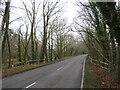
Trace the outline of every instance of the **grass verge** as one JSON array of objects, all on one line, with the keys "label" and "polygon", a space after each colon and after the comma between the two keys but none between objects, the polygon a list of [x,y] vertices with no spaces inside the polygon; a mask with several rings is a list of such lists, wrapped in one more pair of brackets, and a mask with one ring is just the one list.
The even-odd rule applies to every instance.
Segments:
[{"label": "grass verge", "polygon": [[94,72],[91,68],[91,65],[88,59],[89,58],[86,58],[85,69],[84,83],[83,85],[85,85],[82,87],[87,88],[98,88],[99,86],[99,82],[95,76],[94,77]]},{"label": "grass verge", "polygon": [[59,60],[53,61],[48,62],[44,63],[35,64],[22,66],[11,68],[7,69],[3,69],[2,72],[2,78],[3,78],[13,75],[23,72],[27,71],[38,68],[44,66],[58,62],[69,59],[70,58],[75,57],[73,56],[68,56],[70,57],[65,57]]},{"label": "grass verge", "polygon": [[107,88],[111,89],[112,88],[116,88],[116,89],[117,90],[118,87],[119,89],[120,87],[120,85],[118,85],[118,81],[117,78],[116,78],[112,75],[113,74],[109,72],[105,69],[101,68],[101,67],[94,64],[90,62],[90,61],[87,57],[85,70],[84,83],[84,88]]}]

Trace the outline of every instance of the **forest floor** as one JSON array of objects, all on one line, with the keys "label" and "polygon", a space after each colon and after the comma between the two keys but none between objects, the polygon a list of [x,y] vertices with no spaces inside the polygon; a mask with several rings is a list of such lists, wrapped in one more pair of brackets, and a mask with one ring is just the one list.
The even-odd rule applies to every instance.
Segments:
[{"label": "forest floor", "polygon": [[69,57],[65,57],[59,60],[46,62],[41,63],[43,62],[40,63],[28,65],[20,66],[11,68],[3,69],[2,70],[2,76],[3,78],[6,77],[16,74],[30,70],[41,67],[47,65],[58,62],[64,60],[66,60],[75,56],[67,56]]},{"label": "forest floor", "polygon": [[107,70],[95,65],[90,62],[91,61],[86,60],[85,73],[84,84],[84,88],[120,88],[120,85],[118,85],[118,81],[110,72],[109,74]]}]

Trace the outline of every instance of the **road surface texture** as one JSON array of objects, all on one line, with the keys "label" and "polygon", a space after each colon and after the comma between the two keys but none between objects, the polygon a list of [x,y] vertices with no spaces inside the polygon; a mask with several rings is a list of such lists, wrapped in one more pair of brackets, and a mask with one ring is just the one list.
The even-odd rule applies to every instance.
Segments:
[{"label": "road surface texture", "polygon": [[82,56],[78,56],[67,60],[62,61],[52,64],[42,67],[28,71],[18,74],[8,77],[3,79],[2,86],[2,88],[20,88],[24,89],[31,88],[80,88],[82,76],[83,64],[84,61],[86,57],[86,55],[80,55]]}]

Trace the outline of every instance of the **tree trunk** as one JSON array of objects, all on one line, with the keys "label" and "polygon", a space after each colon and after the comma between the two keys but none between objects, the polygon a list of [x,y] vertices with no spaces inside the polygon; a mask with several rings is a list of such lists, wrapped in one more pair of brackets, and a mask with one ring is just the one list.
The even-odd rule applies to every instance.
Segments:
[{"label": "tree trunk", "polygon": [[33,31],[34,33],[33,29],[34,31],[35,18],[35,2],[33,2],[33,15],[31,25],[31,53],[33,64],[34,62],[35,56],[34,53],[35,55],[34,48],[34,35]]},{"label": "tree trunk", "polygon": [[18,58],[19,62],[21,62],[21,39],[20,34],[19,32],[18,39],[18,56],[19,60]]},{"label": "tree trunk", "polygon": [[47,56],[47,33],[48,25],[49,17],[45,15],[45,10],[44,12],[45,8],[43,4],[43,29],[44,31],[42,43],[41,55],[40,56],[41,61],[42,63],[45,59],[46,62],[48,57]]},{"label": "tree trunk", "polygon": [[[9,36],[8,32],[9,28],[9,15],[10,9],[9,11],[10,7],[10,2],[6,2],[5,12],[3,17],[2,26],[3,24],[2,29],[2,31],[5,32],[4,35],[2,45],[2,60],[3,58],[3,54],[5,46],[6,40],[7,40],[8,47],[9,57],[9,67],[11,67],[11,51],[10,47]],[[4,27],[5,25],[5,29]]]}]

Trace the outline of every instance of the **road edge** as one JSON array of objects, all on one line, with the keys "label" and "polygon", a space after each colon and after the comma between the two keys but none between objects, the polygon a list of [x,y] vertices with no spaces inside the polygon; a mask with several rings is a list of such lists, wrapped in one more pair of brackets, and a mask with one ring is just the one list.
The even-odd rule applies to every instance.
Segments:
[{"label": "road edge", "polygon": [[83,89],[84,77],[85,67],[85,63],[87,55],[86,56],[84,60],[83,66],[82,75],[81,86],[81,90]]},{"label": "road edge", "polygon": [[2,78],[0,79],[4,79],[4,78],[12,76],[18,74],[23,73],[27,71],[28,71],[39,68],[45,66],[56,63],[66,60],[70,59],[75,57],[76,56],[71,56],[73,57],[65,58],[65,57],[60,60],[53,61],[51,62],[45,63],[41,65],[35,66],[37,67],[32,67],[21,71],[17,72],[7,75],[2,75]]}]

